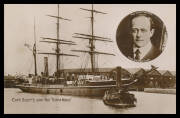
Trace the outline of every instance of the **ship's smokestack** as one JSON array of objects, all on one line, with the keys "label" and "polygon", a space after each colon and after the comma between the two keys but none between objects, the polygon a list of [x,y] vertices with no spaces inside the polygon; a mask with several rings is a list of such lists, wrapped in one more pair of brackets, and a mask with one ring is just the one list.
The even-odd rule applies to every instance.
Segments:
[{"label": "ship's smokestack", "polygon": [[119,89],[121,85],[121,72],[122,68],[121,67],[117,67],[116,70],[117,74],[116,75],[116,85]]},{"label": "ship's smokestack", "polygon": [[49,76],[48,67],[48,57],[44,57],[44,76]]}]

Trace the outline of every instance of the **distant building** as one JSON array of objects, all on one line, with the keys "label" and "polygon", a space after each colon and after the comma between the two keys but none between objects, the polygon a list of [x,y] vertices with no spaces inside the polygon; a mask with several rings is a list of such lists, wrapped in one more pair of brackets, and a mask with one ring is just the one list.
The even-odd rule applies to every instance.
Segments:
[{"label": "distant building", "polygon": [[143,76],[144,75],[146,71],[142,68],[141,68],[136,72],[135,71],[134,76],[138,78],[139,77]]},{"label": "distant building", "polygon": [[152,71],[148,73],[147,72],[147,77],[149,80],[149,82],[148,87],[153,88],[159,88],[160,86],[161,76],[162,76],[160,72],[158,70],[154,70]]},{"label": "distant building", "polygon": [[16,83],[15,77],[8,74],[8,76],[4,76],[4,88],[11,88],[15,87]]},{"label": "distant building", "polygon": [[171,73],[171,72],[167,70],[162,76],[161,80],[161,84],[162,88],[176,88],[176,76]]}]

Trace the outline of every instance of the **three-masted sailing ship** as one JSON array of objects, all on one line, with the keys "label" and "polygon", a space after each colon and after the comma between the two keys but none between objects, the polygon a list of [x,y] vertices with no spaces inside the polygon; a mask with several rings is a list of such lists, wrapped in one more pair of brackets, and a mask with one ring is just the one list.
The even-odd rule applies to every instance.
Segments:
[{"label": "three-masted sailing ship", "polygon": [[[105,80],[104,78],[103,80],[101,75],[97,71],[96,63],[95,60],[95,56],[100,54],[104,55],[108,55],[115,56],[114,54],[104,52],[100,52],[95,50],[95,41],[112,42],[109,38],[107,38],[99,36],[95,36],[94,33],[94,13],[101,14],[106,14],[106,13],[99,11],[98,11],[93,8],[93,3],[92,5],[92,9],[79,8],[82,10],[87,11],[91,13],[91,18],[90,16],[91,22],[91,34],[75,33],[74,39],[75,38],[84,39],[88,41],[89,41],[89,47],[88,45],[89,50],[72,50],[70,51],[78,52],[87,53],[90,55],[91,63],[91,71],[87,74],[89,74],[97,78],[98,75],[98,79],[89,79],[88,80],[87,75],[82,82],[81,80],[81,84],[80,84],[76,82],[80,79],[77,78],[81,75],[80,71],[79,74],[75,80],[69,81],[68,82],[67,77],[63,76],[61,76],[63,72],[60,68],[59,63],[60,65],[60,56],[73,56],[77,57],[77,55],[68,54],[62,53],[61,52],[60,48],[61,44],[73,45],[77,45],[73,41],[61,40],[59,36],[59,20],[65,20],[70,21],[70,20],[59,16],[59,4],[58,7],[58,16],[48,15],[49,16],[57,19],[57,38],[50,38],[40,37],[45,40],[41,41],[41,42],[50,43],[54,43],[56,44],[56,48],[55,53],[43,52],[38,52],[37,54],[36,47],[36,42],[35,42],[33,51],[35,63],[35,75],[34,80],[35,78],[36,82],[34,85],[33,83],[28,85],[20,85],[18,86],[21,90],[25,92],[38,93],[51,94],[70,95],[91,96],[103,96],[106,90],[108,90],[111,88],[116,86],[116,80],[111,79]],[[55,55],[57,60],[56,65],[56,72],[54,75],[53,80],[54,84],[47,84],[47,80],[49,80],[48,71],[47,56],[45,59],[45,73],[39,78],[37,75],[36,58],[36,54]],[[75,84],[68,84],[72,82]]]}]

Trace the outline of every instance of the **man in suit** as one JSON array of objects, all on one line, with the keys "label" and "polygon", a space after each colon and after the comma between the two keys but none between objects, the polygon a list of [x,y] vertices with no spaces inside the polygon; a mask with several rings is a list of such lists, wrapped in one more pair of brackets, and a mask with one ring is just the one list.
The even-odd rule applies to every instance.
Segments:
[{"label": "man in suit", "polygon": [[132,43],[131,47],[133,48],[128,49],[126,49],[130,51],[125,51],[129,53],[124,53],[126,57],[127,57],[134,60],[134,61],[138,61],[142,62],[145,61],[149,61],[155,58],[160,54],[160,50],[155,46],[151,43],[151,39],[155,31],[155,29],[151,26],[153,25],[153,21],[152,21],[151,17],[147,16],[144,14],[139,14],[141,15],[137,15],[133,17],[132,17],[130,25],[130,32]]}]

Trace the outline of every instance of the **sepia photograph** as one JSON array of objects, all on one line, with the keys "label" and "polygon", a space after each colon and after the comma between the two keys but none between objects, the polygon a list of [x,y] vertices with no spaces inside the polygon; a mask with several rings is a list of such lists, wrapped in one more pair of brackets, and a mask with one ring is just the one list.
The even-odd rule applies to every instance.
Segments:
[{"label": "sepia photograph", "polygon": [[166,38],[167,40],[167,35],[166,28],[163,22],[156,16],[144,11],[138,11],[129,15],[125,18],[122,21],[118,28],[117,33],[117,43],[121,52],[128,58],[132,59],[134,61],[138,61],[142,62],[146,61],[150,61],[154,59],[160,55],[163,50],[165,46]]},{"label": "sepia photograph", "polygon": [[4,4],[4,114],[176,114],[176,4]]}]

